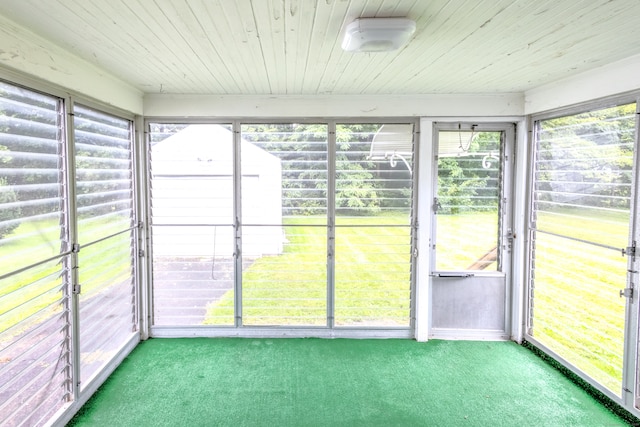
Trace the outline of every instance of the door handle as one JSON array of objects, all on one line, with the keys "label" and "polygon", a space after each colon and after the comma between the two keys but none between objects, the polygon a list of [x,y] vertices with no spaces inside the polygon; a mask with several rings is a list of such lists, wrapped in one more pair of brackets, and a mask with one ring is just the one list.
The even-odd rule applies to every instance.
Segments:
[{"label": "door handle", "polygon": [[435,275],[436,277],[447,278],[464,278],[473,277],[476,275],[472,273],[436,273]]}]

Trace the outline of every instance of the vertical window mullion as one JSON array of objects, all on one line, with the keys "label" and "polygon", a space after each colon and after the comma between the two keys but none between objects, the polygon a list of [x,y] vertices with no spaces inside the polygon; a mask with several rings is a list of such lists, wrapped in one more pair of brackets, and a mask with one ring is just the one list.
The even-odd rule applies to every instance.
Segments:
[{"label": "vertical window mullion", "polygon": [[327,163],[328,161],[327,202],[327,326],[332,329],[335,324],[335,209],[336,165],[336,121],[329,122],[328,132]]},{"label": "vertical window mullion", "polygon": [[72,365],[72,383],[74,400],[78,399],[80,391],[80,363],[79,294],[75,290],[79,290],[78,261],[78,249],[79,251],[77,227],[76,184],[76,156],[74,146],[74,130],[73,101],[68,98],[65,104],[65,121],[66,129],[64,133],[65,137],[66,181],[65,203],[66,215],[66,234],[68,249],[72,252],[66,259],[68,264],[65,269],[68,277],[66,288],[68,305],[67,312],[70,317],[70,326],[68,330],[71,347]]},{"label": "vertical window mullion", "polygon": [[410,218],[411,228],[411,241],[410,290],[411,297],[410,306],[410,326],[414,331],[416,327],[416,307],[417,303],[416,299],[418,248],[418,191],[419,159],[420,155],[418,142],[420,135],[419,120],[414,126],[412,149],[413,153],[412,195],[411,200]]},{"label": "vertical window mullion", "polygon": [[234,248],[233,252],[234,260],[234,287],[235,291],[234,306],[234,323],[236,327],[241,327],[243,322],[242,313],[242,213],[242,190],[241,151],[241,124],[236,120],[233,124],[233,178],[234,194],[233,198],[234,238]]}]

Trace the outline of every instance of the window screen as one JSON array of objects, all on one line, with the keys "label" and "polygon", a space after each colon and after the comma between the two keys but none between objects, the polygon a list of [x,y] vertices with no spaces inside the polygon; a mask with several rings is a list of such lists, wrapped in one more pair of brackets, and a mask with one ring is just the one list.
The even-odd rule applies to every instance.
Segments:
[{"label": "window screen", "polygon": [[232,125],[150,123],[150,154],[153,261],[154,326],[177,326],[181,325],[311,327],[373,327],[410,328],[412,315],[414,124],[251,122]]}]

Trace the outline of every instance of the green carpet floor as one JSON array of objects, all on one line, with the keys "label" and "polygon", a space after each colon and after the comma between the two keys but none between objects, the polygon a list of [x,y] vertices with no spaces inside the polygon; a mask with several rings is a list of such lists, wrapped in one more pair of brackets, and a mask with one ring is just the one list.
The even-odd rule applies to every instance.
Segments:
[{"label": "green carpet floor", "polygon": [[431,341],[423,344],[410,340],[235,339],[153,339],[140,344],[87,403],[69,424],[75,426],[469,426],[617,426],[627,424],[530,351],[512,342]]}]

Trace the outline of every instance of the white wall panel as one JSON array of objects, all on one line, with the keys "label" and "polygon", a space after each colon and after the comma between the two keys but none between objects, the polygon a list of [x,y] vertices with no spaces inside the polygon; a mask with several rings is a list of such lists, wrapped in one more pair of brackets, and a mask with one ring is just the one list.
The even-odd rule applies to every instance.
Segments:
[{"label": "white wall panel", "polygon": [[142,92],[130,85],[121,81],[97,67],[73,55],[61,48],[0,16],[0,64],[12,69],[47,81],[124,110],[139,115],[142,111]]}]

